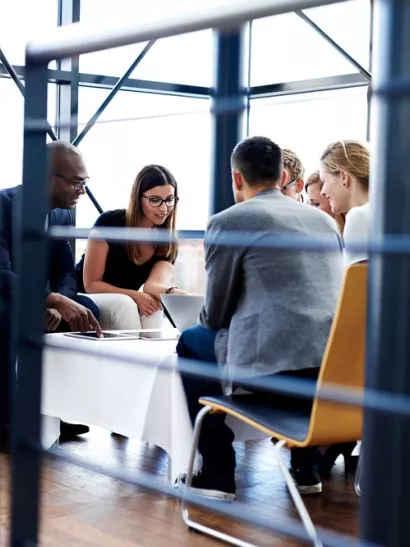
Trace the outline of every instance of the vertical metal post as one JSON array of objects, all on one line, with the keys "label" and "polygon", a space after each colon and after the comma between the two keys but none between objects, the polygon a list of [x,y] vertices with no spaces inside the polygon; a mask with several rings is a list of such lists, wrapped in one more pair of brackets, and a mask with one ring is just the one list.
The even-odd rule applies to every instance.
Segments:
[{"label": "vertical metal post", "polygon": [[23,187],[15,224],[17,237],[17,301],[14,308],[18,358],[17,387],[14,399],[12,418],[12,484],[11,543],[12,547],[24,547],[37,545],[40,484],[41,454],[32,448],[40,446],[41,421],[40,417],[41,399],[42,348],[46,275],[46,241],[44,231],[44,225],[48,207],[46,143],[47,129],[47,91],[48,79],[47,64],[38,64],[27,57],[25,73],[26,87],[24,126]]},{"label": "vertical metal post", "polygon": [[[372,106],[371,140],[372,144],[371,188],[372,225],[371,234],[378,242],[387,235],[410,234],[410,185],[408,180],[410,169],[410,90],[396,95],[387,89],[394,82],[396,88],[410,80],[410,0],[376,0],[374,4],[373,77],[374,88]],[[360,527],[362,539],[391,547],[400,547],[409,543],[410,531],[408,488],[410,481],[410,419],[368,410],[365,414],[364,435],[364,454]],[[410,397],[410,255],[383,255],[370,258],[368,337],[366,383],[367,387]]]},{"label": "vertical metal post", "polygon": [[211,193],[211,214],[222,211],[234,203],[233,197],[230,162],[230,156],[233,149],[244,133],[244,116],[246,112],[246,92],[247,80],[245,76],[244,50],[246,35],[246,26],[235,31],[215,32],[214,38],[215,42],[215,82],[212,102],[214,139],[213,144],[213,185]]},{"label": "vertical metal post", "polygon": [[[71,58],[60,60],[58,63],[58,69],[72,72],[69,84],[59,84],[57,94],[57,118],[58,138],[67,142],[73,142],[78,133],[78,111],[79,89],[79,55]],[[58,26],[75,23],[80,21],[80,0],[59,0],[58,5]],[[76,239],[70,239],[70,245],[75,256]],[[76,211],[74,207],[72,214],[74,225],[76,218]]]}]

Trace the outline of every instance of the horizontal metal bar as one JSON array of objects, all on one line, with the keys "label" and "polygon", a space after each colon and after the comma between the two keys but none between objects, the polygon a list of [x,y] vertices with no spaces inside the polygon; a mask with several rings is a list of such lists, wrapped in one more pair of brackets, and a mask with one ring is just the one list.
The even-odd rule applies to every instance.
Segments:
[{"label": "horizontal metal bar", "polygon": [[[315,251],[332,252],[340,251],[339,243],[334,237],[319,235],[312,237],[295,236],[289,235],[285,236],[281,233],[250,231],[225,231],[207,240],[207,244],[216,244],[224,246],[270,248],[281,250]],[[179,231],[175,236],[167,232],[163,233],[144,228],[108,228],[100,227],[96,230],[63,226],[52,226],[47,235],[54,239],[85,239],[89,237],[93,239],[121,242],[129,241],[161,243],[173,242],[179,239],[198,239],[197,235],[205,233],[200,231]],[[371,254],[410,254],[410,234],[385,236],[382,241],[359,241],[349,244],[349,252],[361,252],[365,251]]]},{"label": "horizontal metal bar", "polygon": [[[334,90],[368,85],[367,80],[359,73],[348,74],[328,77],[277,83],[251,87],[249,92],[252,99],[286,95],[309,93],[319,91]],[[122,83],[121,91],[148,93],[200,98],[207,99],[213,94],[212,88],[208,87],[166,82],[154,81],[129,78]],[[117,77],[108,75],[85,73],[79,73],[79,86],[102,89],[111,89],[119,81]],[[50,83],[71,83],[71,71],[49,69],[48,73]],[[24,66],[18,65],[12,65],[15,71],[24,81]],[[10,77],[4,66],[0,62],[0,77]]]},{"label": "horizontal metal bar", "polygon": [[297,16],[298,16],[326,41],[342,56],[364,76],[369,83],[372,79],[370,72],[367,70],[359,63],[345,50],[334,40],[318,25],[304,13],[300,10],[295,11]]},{"label": "horizontal metal bar", "polygon": [[[62,461],[134,485],[153,492],[180,500],[184,499],[198,508],[205,509],[223,516],[239,520],[249,525],[259,527],[276,534],[287,536],[304,541],[309,541],[309,537],[301,523],[293,519],[285,518],[273,519],[254,511],[249,511],[249,505],[239,501],[224,504],[186,492],[185,489],[173,488],[161,479],[156,478],[149,473],[131,472],[126,471],[106,465],[92,462],[88,459],[73,455],[60,448],[52,448],[46,452],[42,447],[27,447],[34,451],[43,453],[45,457],[51,458],[57,461]],[[380,547],[373,543],[363,541],[335,532],[326,530],[320,527],[316,527],[320,540],[328,547]]]},{"label": "horizontal metal bar", "polygon": [[252,99],[265,98],[265,97],[286,95],[300,94],[313,92],[328,91],[353,87],[368,86],[368,81],[359,73],[350,74],[328,77],[307,80],[303,80],[284,83],[269,84],[260,86],[255,86],[250,88],[250,94]]},{"label": "horizontal metal bar", "polygon": [[[234,379],[235,386],[250,390],[259,390],[310,399],[316,396],[320,399],[346,406],[361,407],[388,414],[410,418],[410,397],[389,393],[367,388],[360,390],[328,383],[322,384],[320,390],[316,389],[316,382],[306,379],[278,375],[275,379],[271,376]],[[174,371],[175,364],[163,359],[158,363],[158,359],[147,355],[135,357],[121,354],[114,355],[107,352],[103,358],[118,363],[151,368],[154,366],[160,370]],[[178,369],[180,373],[195,377],[202,377],[219,381],[221,380],[220,372],[217,367],[211,369],[206,363],[192,359],[178,358]],[[70,344],[52,343],[50,334],[44,342],[44,347],[59,351],[96,357],[101,357],[101,352],[83,347],[74,346]],[[37,343],[31,341],[32,345]]]},{"label": "horizontal metal bar", "polygon": [[247,21],[258,18],[335,3],[338,0],[252,0],[238,0],[234,2],[217,3],[191,4],[183,3],[172,7],[168,12],[152,18],[140,18],[137,23],[127,26],[115,28],[96,29],[94,25],[87,25],[81,23],[60,27],[48,32],[45,37],[29,42],[26,48],[26,56],[34,60],[46,62],[53,60],[132,44],[211,28],[216,28],[221,30],[234,28]]},{"label": "horizontal metal bar", "polygon": [[[178,95],[188,97],[208,98],[212,93],[211,88],[184,84],[180,84],[169,82],[159,82],[132,78],[128,78],[122,83],[121,91],[130,91],[148,93],[154,93],[172,95]],[[98,88],[111,89],[119,79],[115,77],[104,75],[96,75],[85,73],[80,73],[79,78],[80,86]]]}]

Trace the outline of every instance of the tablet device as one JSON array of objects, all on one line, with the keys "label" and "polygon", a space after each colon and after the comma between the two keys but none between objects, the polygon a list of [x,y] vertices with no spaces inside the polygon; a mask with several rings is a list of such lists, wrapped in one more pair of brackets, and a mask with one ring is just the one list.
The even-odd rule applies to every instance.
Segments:
[{"label": "tablet device", "polygon": [[134,336],[142,340],[152,340],[156,341],[165,340],[177,340],[179,337],[179,333],[177,329],[141,329],[137,330],[123,331],[122,334]]},{"label": "tablet device", "polygon": [[89,332],[74,332],[64,333],[65,336],[83,339],[98,341],[126,340],[135,340],[137,336],[133,336],[129,334],[108,332],[103,331],[103,336],[101,339],[94,330]]}]

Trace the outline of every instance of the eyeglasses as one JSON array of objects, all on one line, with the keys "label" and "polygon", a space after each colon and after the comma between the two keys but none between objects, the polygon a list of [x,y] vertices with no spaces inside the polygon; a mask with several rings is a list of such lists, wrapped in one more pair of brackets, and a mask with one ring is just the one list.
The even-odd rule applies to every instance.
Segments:
[{"label": "eyeglasses", "polygon": [[282,194],[286,194],[287,190],[292,187],[296,185],[298,183],[298,179],[296,179],[283,186],[281,189]]},{"label": "eyeglasses", "polygon": [[57,173],[53,173],[53,175],[66,181],[73,185],[74,189],[77,190],[81,190],[85,189],[89,181],[89,180],[88,176],[86,179],[80,180],[74,180]]},{"label": "eyeglasses", "polygon": [[175,206],[179,200],[179,198],[175,196],[170,196],[165,199],[155,196],[151,196],[141,195],[146,199],[147,199],[149,203],[152,207],[156,208],[160,207],[164,202],[168,208],[172,208],[175,207]]}]

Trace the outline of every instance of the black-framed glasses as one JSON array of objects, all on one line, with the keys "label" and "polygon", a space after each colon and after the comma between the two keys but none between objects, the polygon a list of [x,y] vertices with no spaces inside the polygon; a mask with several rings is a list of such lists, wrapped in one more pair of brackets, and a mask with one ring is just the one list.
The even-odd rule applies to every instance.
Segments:
[{"label": "black-framed glasses", "polygon": [[287,190],[292,187],[296,185],[298,183],[298,179],[295,179],[282,187],[281,190],[282,194],[286,194]]},{"label": "black-framed glasses", "polygon": [[68,178],[58,173],[53,173],[55,177],[56,176],[72,184],[75,190],[81,190],[85,189],[88,184],[89,180],[89,178],[88,177],[82,180]]},{"label": "black-framed glasses", "polygon": [[151,206],[155,208],[159,207],[164,203],[168,208],[172,208],[176,205],[179,200],[179,198],[175,196],[170,196],[164,199],[161,198],[156,196],[147,196],[143,194],[142,193],[142,197],[143,197],[148,200],[148,201]]}]

